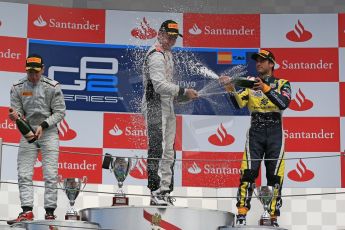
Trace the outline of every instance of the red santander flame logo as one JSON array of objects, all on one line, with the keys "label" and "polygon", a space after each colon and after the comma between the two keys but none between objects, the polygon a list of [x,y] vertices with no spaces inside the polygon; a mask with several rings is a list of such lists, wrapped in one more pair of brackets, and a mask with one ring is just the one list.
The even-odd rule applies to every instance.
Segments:
[{"label": "red santander flame logo", "polygon": [[306,30],[305,29],[302,23],[301,23],[299,19],[297,24],[295,24],[294,30],[291,31],[286,34],[286,38],[290,40],[290,41],[297,42],[304,42],[310,40],[312,37],[312,33]]},{"label": "red santander flame logo", "polygon": [[140,159],[139,158],[133,170],[131,170],[130,175],[135,178],[138,179],[146,179],[148,178],[147,165],[147,160],[143,158]]},{"label": "red santander flame logo", "polygon": [[313,102],[305,97],[305,96],[301,90],[300,88],[296,94],[296,95],[295,99],[292,100],[289,106],[290,109],[297,111],[305,111],[311,109],[313,106]]},{"label": "red santander flame logo", "polygon": [[307,168],[303,161],[300,159],[296,166],[298,168],[294,170],[293,170],[288,173],[288,176],[291,180],[299,182],[303,182],[308,181],[314,178],[314,174],[311,170],[307,169]]},{"label": "red santander flame logo", "polygon": [[217,128],[217,132],[209,137],[208,140],[211,144],[218,146],[226,146],[232,144],[234,141],[235,140],[234,137],[227,133],[226,129],[225,128],[222,123],[221,123],[219,127]]},{"label": "red santander flame logo", "polygon": [[143,40],[151,39],[156,37],[157,36],[157,32],[152,28],[150,26],[145,17],[144,17],[142,22],[141,23],[140,27],[135,28],[131,31],[131,35],[136,38]]},{"label": "red santander flame logo", "polygon": [[59,139],[65,141],[74,139],[77,135],[77,133],[72,129],[69,126],[65,119],[63,119],[58,125],[59,135]]}]

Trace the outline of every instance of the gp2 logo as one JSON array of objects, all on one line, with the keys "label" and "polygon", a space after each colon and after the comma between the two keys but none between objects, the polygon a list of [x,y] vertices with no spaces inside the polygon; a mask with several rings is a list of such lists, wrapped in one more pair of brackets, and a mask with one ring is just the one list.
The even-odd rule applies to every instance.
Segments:
[{"label": "gp2 logo", "polygon": [[[74,79],[74,84],[62,84],[60,81],[61,88],[64,90],[70,90],[96,92],[110,92],[108,93],[118,92],[118,77],[114,75],[118,72],[118,60],[115,58],[91,57],[82,57],[80,61],[80,68],[76,67],[54,66],[50,66],[48,70],[48,77],[55,80],[54,76],[56,72],[73,73],[80,73],[80,78],[75,80]],[[91,64],[96,64],[98,63],[103,65],[106,64],[111,65],[111,68],[90,68]]]}]

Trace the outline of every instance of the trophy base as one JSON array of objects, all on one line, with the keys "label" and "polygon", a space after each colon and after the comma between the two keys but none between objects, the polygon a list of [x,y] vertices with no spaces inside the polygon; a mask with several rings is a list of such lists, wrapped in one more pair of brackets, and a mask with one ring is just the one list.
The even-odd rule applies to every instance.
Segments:
[{"label": "trophy base", "polygon": [[272,226],[272,223],[270,219],[260,219],[259,221],[259,225],[262,226]]},{"label": "trophy base", "polygon": [[79,215],[71,214],[66,214],[65,216],[65,220],[80,220],[80,216]]},{"label": "trophy base", "polygon": [[128,197],[115,197],[117,196],[113,197],[113,201],[112,206],[127,206],[129,205],[129,201]]}]

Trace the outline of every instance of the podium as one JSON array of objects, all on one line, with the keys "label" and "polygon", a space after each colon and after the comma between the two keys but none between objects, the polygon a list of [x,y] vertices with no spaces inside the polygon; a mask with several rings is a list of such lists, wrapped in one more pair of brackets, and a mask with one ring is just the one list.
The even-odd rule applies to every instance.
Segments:
[{"label": "podium", "polygon": [[99,229],[99,225],[97,223],[93,223],[81,221],[75,221],[67,220],[63,221],[53,220],[37,220],[33,221],[25,221],[18,223],[12,225],[10,229],[16,229],[37,230],[72,230],[91,229],[89,230],[95,229]]},{"label": "podium", "polygon": [[202,209],[181,207],[169,206],[115,206],[111,207],[89,208],[80,210],[81,220],[100,224],[101,229],[141,230],[162,229],[177,229],[183,230],[187,229],[210,230],[218,230],[220,226],[229,226],[233,225],[235,216],[233,213],[223,211]]}]

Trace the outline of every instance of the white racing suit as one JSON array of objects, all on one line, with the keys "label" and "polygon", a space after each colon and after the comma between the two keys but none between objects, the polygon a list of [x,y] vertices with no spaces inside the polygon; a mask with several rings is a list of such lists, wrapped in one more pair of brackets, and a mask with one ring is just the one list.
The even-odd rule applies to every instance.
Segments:
[{"label": "white racing suit", "polygon": [[[58,169],[59,139],[57,125],[64,117],[66,108],[62,92],[58,82],[41,76],[40,81],[35,85],[28,81],[26,77],[13,84],[11,91],[11,107],[15,109],[20,115],[24,116],[35,131],[40,124],[43,128],[43,134],[38,141],[41,147],[43,172],[43,175],[46,187],[44,197],[44,208],[50,208],[55,209],[57,205],[57,177]],[[22,207],[33,207],[33,184],[32,180],[34,167],[37,158],[38,150],[35,144],[29,144],[26,139],[22,135],[20,143],[17,162],[18,178],[20,197]]]},{"label": "white racing suit", "polygon": [[185,89],[180,87],[172,82],[174,65],[171,51],[162,50],[158,40],[148,51],[145,57],[143,68],[143,77],[144,93],[142,101],[142,111],[145,117],[148,133],[148,158],[158,158],[163,160],[148,159],[148,187],[152,192],[159,188],[163,191],[171,192],[173,189],[173,170],[175,158],[174,142],[176,131],[176,120],[173,103],[176,96],[183,96]]}]

